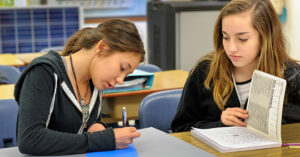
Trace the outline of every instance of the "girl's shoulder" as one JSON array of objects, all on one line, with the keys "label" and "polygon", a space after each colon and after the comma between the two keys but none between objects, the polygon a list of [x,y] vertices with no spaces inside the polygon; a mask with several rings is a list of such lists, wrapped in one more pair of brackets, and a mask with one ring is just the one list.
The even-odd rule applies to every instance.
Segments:
[{"label": "girl's shoulder", "polygon": [[211,61],[209,60],[204,60],[198,63],[197,64],[194,70],[198,72],[206,73],[209,69]]},{"label": "girl's shoulder", "polygon": [[190,75],[189,76],[193,78],[197,78],[197,80],[200,79],[205,79],[207,75],[207,74],[209,71],[209,69],[211,61],[207,60],[203,60],[203,61],[197,63],[190,72]]},{"label": "girl's shoulder", "polygon": [[284,72],[284,74],[285,78],[289,80],[290,79],[292,78],[290,77],[295,78],[296,76],[300,77],[300,65],[298,63],[294,62],[287,62],[286,65]]}]

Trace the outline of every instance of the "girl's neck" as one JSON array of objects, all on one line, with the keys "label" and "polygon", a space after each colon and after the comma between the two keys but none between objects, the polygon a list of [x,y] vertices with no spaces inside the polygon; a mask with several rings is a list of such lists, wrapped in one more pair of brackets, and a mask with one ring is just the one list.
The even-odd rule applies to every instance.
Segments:
[{"label": "girl's neck", "polygon": [[240,71],[235,70],[233,74],[236,82],[244,82],[250,80],[252,76],[253,70],[252,73],[248,72],[243,72],[245,71],[238,72]]},{"label": "girl's neck", "polygon": [[[90,79],[89,68],[90,58],[89,60],[89,55],[86,54],[89,53],[85,50],[81,50],[73,54],[72,55],[72,60],[73,64],[77,79],[79,85],[80,84],[87,84]],[[72,72],[72,69],[70,60],[70,56],[66,56],[67,66],[68,68],[68,72]]]},{"label": "girl's neck", "polygon": [[234,68],[233,73],[234,77],[236,82],[244,82],[250,80],[252,77],[253,72],[255,68],[251,68],[247,67],[248,68]]},{"label": "girl's neck", "polygon": [[236,82],[243,82],[247,81],[251,79],[254,71],[257,67],[258,63],[258,59],[257,57],[254,61],[246,66],[242,67],[234,67],[233,72],[234,77]]}]

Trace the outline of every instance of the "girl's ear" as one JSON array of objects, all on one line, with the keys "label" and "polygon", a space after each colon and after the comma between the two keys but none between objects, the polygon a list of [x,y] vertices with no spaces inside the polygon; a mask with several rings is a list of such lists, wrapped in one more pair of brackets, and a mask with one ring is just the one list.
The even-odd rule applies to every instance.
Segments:
[{"label": "girl's ear", "polygon": [[106,42],[105,43],[105,39],[104,41],[103,39],[99,41],[96,46],[97,51],[101,53],[105,52],[109,50],[109,48]]}]

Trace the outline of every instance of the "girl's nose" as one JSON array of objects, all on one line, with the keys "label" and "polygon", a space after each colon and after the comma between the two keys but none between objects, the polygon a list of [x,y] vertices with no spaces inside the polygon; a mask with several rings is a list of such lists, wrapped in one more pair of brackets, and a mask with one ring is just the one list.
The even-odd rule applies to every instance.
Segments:
[{"label": "girl's nose", "polygon": [[233,53],[238,51],[238,48],[235,42],[233,41],[231,41],[230,44],[229,48],[230,52],[232,52]]},{"label": "girl's nose", "polygon": [[126,75],[122,74],[116,78],[116,83],[119,84],[123,84],[125,76]]}]

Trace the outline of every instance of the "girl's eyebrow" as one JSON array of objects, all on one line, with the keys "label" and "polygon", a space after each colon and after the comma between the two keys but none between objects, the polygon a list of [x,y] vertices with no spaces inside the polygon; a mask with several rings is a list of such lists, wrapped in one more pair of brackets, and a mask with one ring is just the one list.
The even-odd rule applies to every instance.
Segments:
[{"label": "girl's eyebrow", "polygon": [[250,32],[240,32],[235,35],[237,36],[247,34]]},{"label": "girl's eyebrow", "polygon": [[222,31],[223,34],[228,35],[225,31]]},{"label": "girl's eyebrow", "polygon": [[128,63],[127,64],[129,68],[130,69],[131,69],[131,65],[132,64]]},{"label": "girl's eyebrow", "polygon": [[[242,35],[250,33],[248,32],[238,32],[240,33],[236,33],[235,36],[239,36]],[[227,35],[229,34],[224,31],[222,31],[223,34]]]}]

